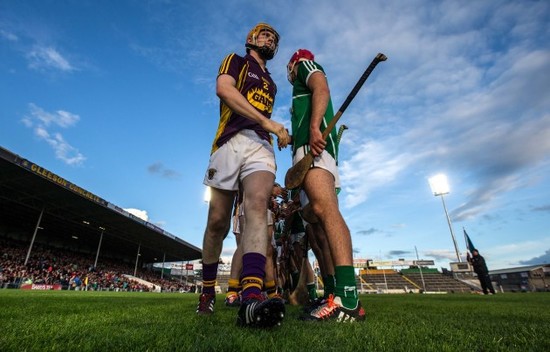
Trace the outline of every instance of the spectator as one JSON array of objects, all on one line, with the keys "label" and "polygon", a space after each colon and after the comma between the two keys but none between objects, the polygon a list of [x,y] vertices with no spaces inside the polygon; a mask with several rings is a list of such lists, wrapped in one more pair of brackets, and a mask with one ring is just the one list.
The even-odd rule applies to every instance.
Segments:
[{"label": "spectator", "polygon": [[496,293],[492,285],[487,266],[484,257],[480,255],[478,249],[472,249],[472,254],[471,258],[468,254],[467,258],[470,263],[473,267],[474,271],[477,275],[482,289],[484,294],[487,295],[490,291],[491,295]]}]

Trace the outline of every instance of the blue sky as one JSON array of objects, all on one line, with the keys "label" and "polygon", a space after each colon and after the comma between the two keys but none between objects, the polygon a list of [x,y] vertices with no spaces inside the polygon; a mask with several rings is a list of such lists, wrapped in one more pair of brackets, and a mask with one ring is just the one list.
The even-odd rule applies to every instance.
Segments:
[{"label": "blue sky", "polygon": [[[218,101],[214,91],[218,65],[229,52],[244,53],[245,33],[260,20],[272,24],[282,35],[278,54],[268,65],[279,88],[273,119],[288,125],[291,88],[286,79],[285,64],[297,48],[310,48],[327,72],[335,107],[339,107],[372,58],[381,51],[390,59],[380,64],[340,120],[349,127],[343,136],[340,154],[342,184],[341,208],[351,230],[356,258],[386,259],[416,259],[415,246],[421,258],[435,260],[438,267],[446,267],[456,256],[440,198],[432,195],[427,179],[437,173],[447,174],[451,190],[445,199],[461,253],[466,253],[462,229],[466,230],[492,269],[550,262],[550,3],[546,1],[237,1],[20,1],[0,0],[0,145],[36,163],[123,208],[140,210],[151,222],[201,248],[207,209],[202,182],[218,120]],[[280,183],[291,162],[289,149],[277,153]],[[230,256],[236,246],[231,234],[224,244],[224,256]]]}]

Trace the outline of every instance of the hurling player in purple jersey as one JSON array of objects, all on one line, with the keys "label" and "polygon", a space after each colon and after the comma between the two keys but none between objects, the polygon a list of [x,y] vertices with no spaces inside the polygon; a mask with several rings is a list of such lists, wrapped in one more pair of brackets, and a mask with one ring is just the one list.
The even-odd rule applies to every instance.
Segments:
[{"label": "hurling player in purple jersey", "polygon": [[270,119],[277,90],[265,63],[274,57],[278,49],[279,35],[272,26],[260,22],[247,34],[245,46],[247,54],[243,57],[233,53],[226,56],[220,66],[216,83],[216,92],[220,100],[220,118],[211,151],[209,163],[203,183],[211,188],[211,197],[203,244],[203,289],[196,312],[201,315],[208,315],[214,312],[217,269],[224,239],[229,231],[234,197],[240,186],[243,192],[245,225],[241,238],[243,268],[240,279],[242,290],[242,303],[238,313],[237,322],[240,326],[270,327],[281,323],[285,312],[284,302],[276,298],[264,300],[261,294],[265,272],[267,241],[267,208],[275,179],[276,167],[271,134],[278,136],[278,148],[285,148],[290,141],[290,137],[283,125]]}]

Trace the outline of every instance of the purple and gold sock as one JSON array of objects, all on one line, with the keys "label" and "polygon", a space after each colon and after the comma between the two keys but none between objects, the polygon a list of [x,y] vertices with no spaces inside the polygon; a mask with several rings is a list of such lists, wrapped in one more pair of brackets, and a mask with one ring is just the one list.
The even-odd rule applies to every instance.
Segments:
[{"label": "purple and gold sock", "polygon": [[243,301],[254,295],[260,296],[261,294],[265,272],[266,257],[259,253],[251,252],[243,255],[242,262],[243,260],[243,269],[241,275],[242,297]]},{"label": "purple and gold sock", "polygon": [[218,262],[211,264],[207,264],[203,263],[203,270],[202,274],[203,280],[203,288],[202,292],[206,294],[215,294],[215,290],[216,280],[217,276]]}]

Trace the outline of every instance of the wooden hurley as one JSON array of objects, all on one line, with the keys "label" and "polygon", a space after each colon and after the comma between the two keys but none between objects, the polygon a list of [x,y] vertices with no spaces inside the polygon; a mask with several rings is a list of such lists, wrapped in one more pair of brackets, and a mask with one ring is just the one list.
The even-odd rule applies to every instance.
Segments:
[{"label": "wooden hurley", "polygon": [[[328,136],[336,124],[343,113],[347,108],[371,73],[379,62],[386,61],[387,57],[383,53],[378,53],[367,68],[346,99],[326,128],[322,133],[322,137],[326,140]],[[306,174],[310,168],[314,158],[312,153],[310,150],[303,158],[288,170],[285,176],[285,187],[288,189],[294,189],[299,187],[302,183]]]}]

